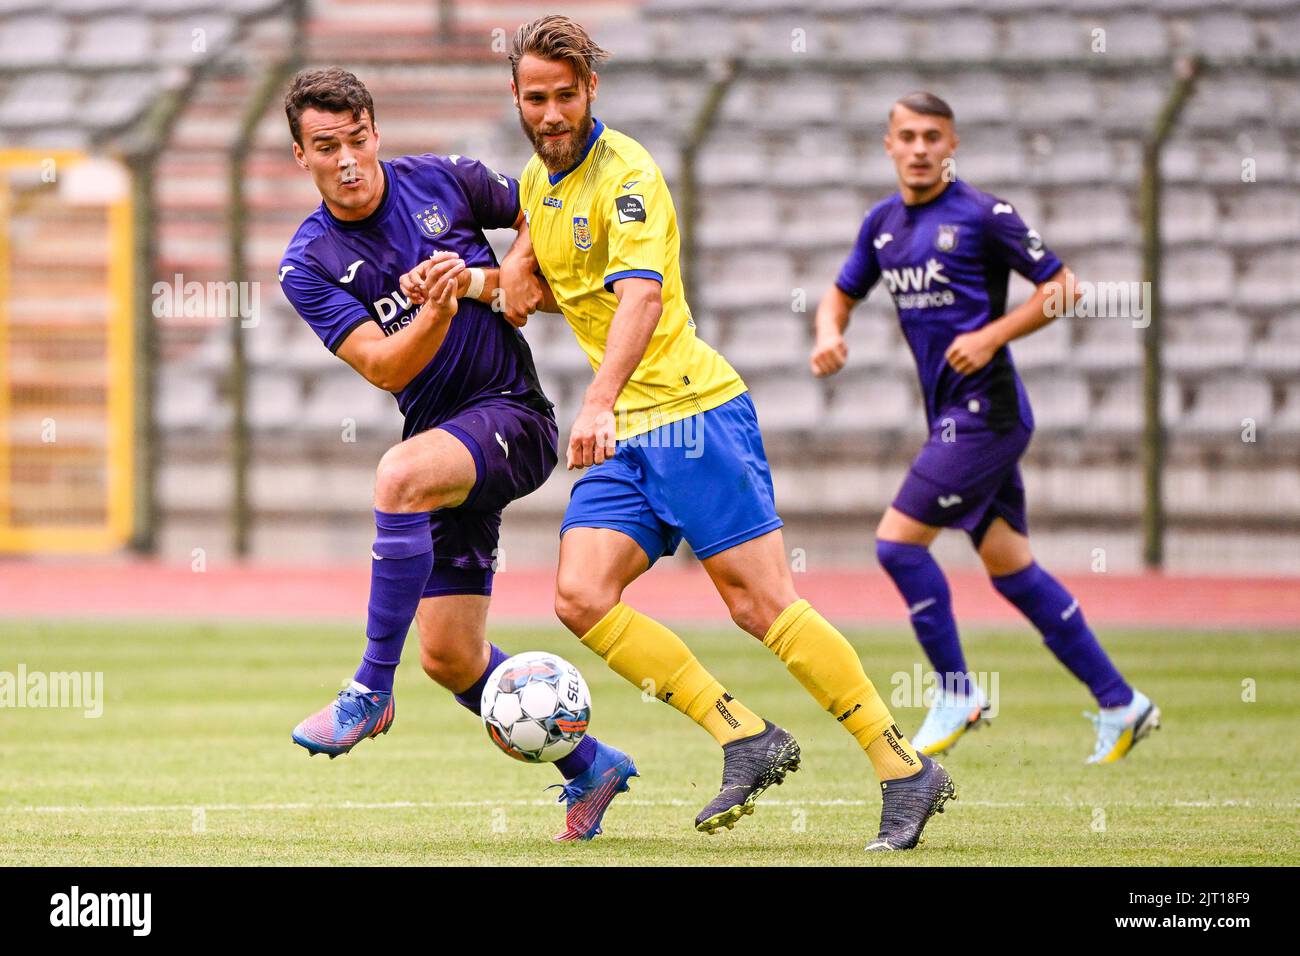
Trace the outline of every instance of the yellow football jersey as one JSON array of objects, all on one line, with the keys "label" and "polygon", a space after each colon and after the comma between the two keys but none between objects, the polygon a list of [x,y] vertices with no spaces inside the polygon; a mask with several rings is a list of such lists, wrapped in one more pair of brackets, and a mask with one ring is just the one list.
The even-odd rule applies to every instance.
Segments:
[{"label": "yellow football jersey", "polygon": [[617,438],[624,439],[720,405],[745,392],[745,382],[722,356],[696,336],[695,324],[684,296],[679,264],[679,237],[674,204],[659,169],[647,151],[631,138],[596,122],[582,159],[566,173],[550,175],[536,154],[527,164],[520,178],[520,195],[539,267],[595,371],[602,362],[610,326],[618,304],[612,284],[622,277],[646,277],[662,282],[663,314],[643,357],[616,401]]}]

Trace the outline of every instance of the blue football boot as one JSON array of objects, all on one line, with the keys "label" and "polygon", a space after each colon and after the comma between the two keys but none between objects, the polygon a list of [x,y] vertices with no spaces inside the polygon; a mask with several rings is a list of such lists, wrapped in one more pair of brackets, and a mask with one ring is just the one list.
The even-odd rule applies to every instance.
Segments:
[{"label": "blue football boot", "polygon": [[556,842],[584,841],[591,840],[602,832],[601,822],[606,811],[617,794],[628,791],[630,777],[639,776],[631,757],[598,740],[596,754],[590,767],[583,773],[566,784],[552,785],[563,790],[557,802],[567,802],[565,831],[553,837]]},{"label": "blue football boot", "polygon": [[391,692],[373,691],[362,691],[358,685],[354,684],[339,693],[334,701],[318,712],[304,719],[293,731],[292,738],[295,743],[307,749],[312,756],[321,753],[328,754],[331,759],[348,752],[362,739],[389,732],[394,720],[394,701]]}]

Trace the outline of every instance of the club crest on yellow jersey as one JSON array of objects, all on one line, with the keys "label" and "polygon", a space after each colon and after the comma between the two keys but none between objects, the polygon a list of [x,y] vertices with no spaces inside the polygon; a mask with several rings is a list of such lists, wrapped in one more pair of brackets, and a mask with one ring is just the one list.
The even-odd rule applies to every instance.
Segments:
[{"label": "club crest on yellow jersey", "polygon": [[575,216],[573,219],[573,240],[575,245],[579,250],[586,251],[592,247],[592,236],[588,218]]}]

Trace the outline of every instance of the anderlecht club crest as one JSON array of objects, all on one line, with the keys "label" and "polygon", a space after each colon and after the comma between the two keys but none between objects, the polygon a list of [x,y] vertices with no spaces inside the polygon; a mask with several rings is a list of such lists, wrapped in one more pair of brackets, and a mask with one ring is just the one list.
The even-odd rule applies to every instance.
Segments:
[{"label": "anderlecht club crest", "polygon": [[573,237],[575,246],[580,250],[586,251],[590,249],[592,245],[592,237],[588,219],[587,217],[579,217],[575,216],[573,219]]},{"label": "anderlecht club crest", "polygon": [[446,232],[449,226],[448,219],[440,210],[437,204],[433,204],[425,209],[413,215],[422,233],[429,238],[436,238]]},{"label": "anderlecht club crest", "polygon": [[935,245],[936,249],[943,252],[952,252],[956,247],[958,239],[958,225],[939,225]]}]

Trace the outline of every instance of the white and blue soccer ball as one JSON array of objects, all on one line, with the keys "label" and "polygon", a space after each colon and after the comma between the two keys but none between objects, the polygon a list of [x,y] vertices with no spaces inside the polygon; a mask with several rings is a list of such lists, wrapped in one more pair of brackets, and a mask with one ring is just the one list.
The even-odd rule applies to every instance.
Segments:
[{"label": "white and blue soccer ball", "polygon": [[515,655],[502,662],[488,677],[482,697],[480,711],[490,739],[504,752],[517,759],[528,762],[551,762],[570,754],[586,733],[591,713],[590,693],[585,681],[576,667],[559,656],[545,652],[535,651]]}]

